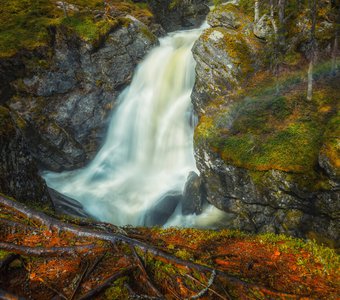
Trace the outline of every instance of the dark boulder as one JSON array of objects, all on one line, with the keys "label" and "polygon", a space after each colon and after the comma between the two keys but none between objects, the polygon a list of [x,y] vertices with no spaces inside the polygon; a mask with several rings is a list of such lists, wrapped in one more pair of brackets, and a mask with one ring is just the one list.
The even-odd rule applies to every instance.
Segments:
[{"label": "dark boulder", "polygon": [[194,214],[199,214],[202,212],[203,200],[204,197],[203,192],[201,178],[193,171],[189,173],[186,184],[185,185],[183,193],[182,206],[182,213],[183,215]]},{"label": "dark boulder", "polygon": [[92,216],[87,213],[81,203],[74,199],[62,194],[51,188],[48,188],[49,193],[55,208],[56,213],[60,215],[67,215],[72,217],[81,218],[92,218]]},{"label": "dark boulder", "polygon": [[150,208],[145,214],[144,223],[145,226],[161,226],[165,224],[169,218],[174,212],[177,206],[182,200],[182,194],[175,191],[172,191],[167,193],[160,198],[155,205]]}]

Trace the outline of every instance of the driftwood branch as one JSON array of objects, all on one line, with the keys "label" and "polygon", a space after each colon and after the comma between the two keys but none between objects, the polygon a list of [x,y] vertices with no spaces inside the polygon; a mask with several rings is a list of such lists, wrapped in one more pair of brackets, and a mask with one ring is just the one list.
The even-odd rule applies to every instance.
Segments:
[{"label": "driftwood branch", "polygon": [[89,266],[87,263],[86,266],[85,266],[83,271],[77,282],[75,289],[73,291],[72,296],[71,294],[70,300],[73,300],[76,294],[79,289],[82,282],[85,277],[85,275],[86,275],[89,268]]},{"label": "driftwood branch", "polygon": [[73,255],[79,252],[82,252],[94,249],[97,246],[93,244],[87,245],[83,245],[63,247],[52,247],[48,248],[42,247],[30,247],[18,245],[12,243],[0,242],[0,249],[1,249],[19,254],[23,255],[42,256],[57,256],[65,254]]}]

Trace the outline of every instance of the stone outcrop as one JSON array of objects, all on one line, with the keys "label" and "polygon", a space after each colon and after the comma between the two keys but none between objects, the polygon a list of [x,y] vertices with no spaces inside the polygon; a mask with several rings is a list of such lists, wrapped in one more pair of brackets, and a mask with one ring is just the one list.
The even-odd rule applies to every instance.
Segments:
[{"label": "stone outcrop", "polygon": [[44,181],[38,174],[38,170],[22,135],[20,129],[16,127],[16,124],[11,115],[11,111],[3,106],[0,106],[0,192],[17,200],[27,204],[42,208],[53,208],[53,206]]},{"label": "stone outcrop", "polygon": [[116,28],[96,44],[87,43],[61,26],[55,29],[53,36],[54,42],[52,49],[53,53],[37,62],[33,69],[25,76],[11,83],[16,94],[9,102],[10,107],[18,113],[25,122],[23,132],[29,144],[30,149],[41,168],[56,171],[78,168],[82,166],[94,156],[102,140],[107,119],[117,100],[119,94],[130,81],[135,67],[144,56],[159,40],[149,31],[148,27],[133,17],[125,17],[123,25]]},{"label": "stone outcrop", "polygon": [[[196,71],[197,76],[192,98],[195,109],[200,118],[199,123],[195,131],[195,152],[197,164],[208,201],[229,214],[225,226],[252,232],[272,232],[312,238],[324,243],[339,247],[340,222],[339,163],[339,129],[334,125],[339,123],[339,117],[336,113],[336,88],[333,83],[335,79],[326,72],[317,79],[313,103],[307,103],[302,100],[305,96],[304,84],[302,80],[286,82],[276,82],[277,89],[283,85],[279,95],[275,94],[273,86],[268,85],[268,80],[274,85],[270,73],[266,72],[266,53],[270,53],[264,40],[270,34],[267,29],[259,28],[255,30],[260,39],[254,35],[254,29],[248,17],[244,15],[232,3],[221,6],[207,17],[212,28],[207,29],[195,44],[193,51],[197,64]],[[293,38],[291,44],[295,51],[294,58],[303,56],[304,39]],[[262,81],[253,75],[262,74],[266,80]],[[323,104],[329,108],[327,113],[323,111]],[[291,63],[292,54],[287,60],[287,65]],[[289,71],[291,77],[297,76],[293,71]],[[326,45],[328,40],[321,41]]]},{"label": "stone outcrop", "polygon": [[157,22],[161,24],[165,31],[169,32],[186,28],[188,29],[198,27],[202,24],[206,17],[209,11],[209,7],[206,4],[210,1],[202,0],[183,1],[173,0],[147,0],[155,16]]},{"label": "stone outcrop", "polygon": [[[252,34],[251,25],[249,21],[236,9],[234,5],[228,3],[221,8],[211,12],[208,16],[208,23],[212,27],[204,31],[193,47],[193,54],[197,63],[196,70],[196,80],[192,95],[194,107],[196,111],[199,115],[204,112],[204,108],[211,98],[213,99],[222,95],[226,95],[232,91],[239,88],[247,79],[250,73],[253,72],[258,62],[256,59],[257,54],[255,50],[259,43]],[[235,31],[240,25],[243,21],[243,28]]]}]

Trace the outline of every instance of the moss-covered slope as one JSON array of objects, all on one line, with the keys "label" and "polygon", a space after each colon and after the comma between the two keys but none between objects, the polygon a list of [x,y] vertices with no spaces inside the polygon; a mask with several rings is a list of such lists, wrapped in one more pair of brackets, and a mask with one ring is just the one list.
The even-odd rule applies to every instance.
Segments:
[{"label": "moss-covered slope", "polygon": [[[149,23],[152,18],[152,14],[145,4],[136,4],[131,1],[107,1],[108,6],[104,6],[105,1],[99,0],[88,0],[84,1],[76,0],[68,2],[65,1],[67,16],[65,16],[61,2],[45,0],[2,0],[0,14],[0,58],[11,56],[23,49],[32,50],[38,47],[47,46],[51,41],[50,29],[55,26],[63,25],[73,30],[82,38],[87,41],[95,41],[105,34],[119,22],[119,17],[129,14]],[[103,19],[102,15],[106,13],[108,17]]]},{"label": "moss-covered slope", "polygon": [[[282,232],[300,236],[317,238],[321,241],[335,245],[339,239],[340,196],[338,192],[340,159],[339,137],[339,75],[334,48],[335,22],[330,9],[324,2],[319,2],[316,26],[316,38],[319,51],[318,60],[314,62],[313,75],[313,95],[311,100],[307,100],[307,77],[310,52],[309,34],[310,28],[308,9],[302,8],[294,12],[292,3],[286,7],[287,19],[284,36],[275,36],[271,23],[261,24],[262,32],[255,32],[258,23],[253,22],[253,11],[242,1],[238,7],[231,4],[222,5],[208,15],[208,21],[212,27],[204,32],[193,49],[197,65],[196,70],[197,78],[192,99],[200,118],[195,133],[195,148],[197,164],[202,176],[208,201],[230,214],[230,219],[225,226],[258,232]],[[270,18],[263,3],[262,12],[264,17]],[[264,36],[259,39],[254,33]]]}]

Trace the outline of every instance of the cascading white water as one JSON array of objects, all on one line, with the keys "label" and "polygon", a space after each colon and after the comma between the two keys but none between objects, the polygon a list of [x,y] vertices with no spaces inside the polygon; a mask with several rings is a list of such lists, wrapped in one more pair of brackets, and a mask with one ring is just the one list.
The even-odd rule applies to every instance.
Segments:
[{"label": "cascading white water", "polygon": [[[191,51],[194,42],[199,36],[204,27],[195,30],[175,32],[160,40],[160,46],[152,50],[136,71],[131,84],[119,97],[119,105],[112,118],[104,145],[93,161],[86,168],[74,171],[61,173],[48,173],[44,175],[49,186],[81,202],[88,212],[101,220],[110,222],[117,225],[143,225],[145,213],[168,191],[182,191],[184,185],[189,172],[196,169],[192,141],[193,129],[190,123],[192,111],[190,97],[195,78],[195,64]],[[178,209],[168,223],[172,225],[195,225],[194,217],[181,217]]]}]

